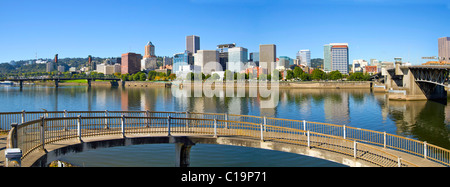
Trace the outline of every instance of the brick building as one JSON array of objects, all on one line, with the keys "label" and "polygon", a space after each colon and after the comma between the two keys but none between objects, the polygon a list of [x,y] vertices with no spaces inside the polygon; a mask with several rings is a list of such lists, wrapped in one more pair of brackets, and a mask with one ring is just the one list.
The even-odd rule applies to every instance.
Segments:
[{"label": "brick building", "polygon": [[140,71],[141,67],[141,63],[142,55],[134,53],[124,53],[126,54],[122,54],[121,65],[121,74],[126,74],[126,73],[130,74],[134,74]]}]

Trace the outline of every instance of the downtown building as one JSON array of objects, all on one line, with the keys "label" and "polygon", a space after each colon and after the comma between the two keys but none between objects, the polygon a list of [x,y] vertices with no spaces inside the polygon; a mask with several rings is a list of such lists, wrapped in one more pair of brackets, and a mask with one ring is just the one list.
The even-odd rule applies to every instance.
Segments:
[{"label": "downtown building", "polygon": [[329,43],[331,44],[324,45],[324,71],[327,72],[336,71],[336,70],[343,74],[348,74],[349,72],[349,67],[348,69],[349,61],[349,56],[348,43]]},{"label": "downtown building", "polygon": [[186,50],[194,54],[197,53],[198,50],[200,50],[200,37],[198,36],[192,35],[190,36],[186,36]]},{"label": "downtown building", "polygon": [[141,69],[141,62],[142,56],[141,54],[131,53],[130,52],[128,53],[122,54],[121,59],[121,74],[134,74],[140,71]]},{"label": "downtown building", "polygon": [[198,73],[211,74],[212,71],[222,71],[222,67],[219,63],[219,52],[216,50],[199,50],[193,55],[194,57],[194,73]]},{"label": "downtown building", "polygon": [[450,63],[450,37],[443,37],[438,39],[438,55],[439,61],[441,61],[445,62]]},{"label": "downtown building", "polygon": [[155,54],[155,47],[150,40],[147,45],[145,47],[145,53],[144,57],[141,61],[141,66],[140,64],[141,69],[139,70],[144,71],[149,71],[157,69],[157,58]]},{"label": "downtown building", "polygon": [[262,68],[262,72],[265,74],[272,74],[272,71],[275,69],[276,65],[276,45],[274,44],[262,44],[264,45],[260,45],[259,56],[259,67]]},{"label": "downtown building", "polygon": [[232,48],[236,47],[236,44],[234,43],[230,44],[221,44],[217,45],[217,49],[216,49],[219,53],[219,63],[221,64],[223,72],[224,71],[225,71],[228,65],[229,60],[229,56],[228,51],[231,47]]},{"label": "downtown building", "polygon": [[311,67],[311,54],[309,49],[304,49],[306,50],[302,50],[298,51],[297,56],[296,54],[296,58],[299,62],[299,65],[308,66],[306,67]]},{"label": "downtown building", "polygon": [[228,50],[228,58],[227,69],[225,70],[229,70],[232,72],[240,73],[244,71],[245,71],[248,60],[248,49],[241,47],[234,47],[229,49]]}]

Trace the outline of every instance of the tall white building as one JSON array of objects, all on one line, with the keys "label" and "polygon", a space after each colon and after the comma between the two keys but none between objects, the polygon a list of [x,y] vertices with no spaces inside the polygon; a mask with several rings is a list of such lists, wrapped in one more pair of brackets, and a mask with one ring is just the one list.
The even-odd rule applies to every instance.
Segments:
[{"label": "tall white building", "polygon": [[229,48],[228,51],[228,57],[227,70],[231,70],[229,71],[240,73],[240,72],[245,70],[245,65],[247,64],[248,60],[248,51],[246,48],[240,47],[236,47],[232,48]]},{"label": "tall white building", "polygon": [[219,62],[219,55],[217,50],[197,50],[197,53],[194,54],[194,73],[199,73],[201,72],[205,74],[210,74],[212,70],[213,71],[218,71],[222,70],[222,68]]},{"label": "tall white building", "polygon": [[306,66],[311,67],[311,54],[309,49],[304,49],[306,50],[300,50],[297,54],[297,59],[299,59],[301,65],[302,65]]}]

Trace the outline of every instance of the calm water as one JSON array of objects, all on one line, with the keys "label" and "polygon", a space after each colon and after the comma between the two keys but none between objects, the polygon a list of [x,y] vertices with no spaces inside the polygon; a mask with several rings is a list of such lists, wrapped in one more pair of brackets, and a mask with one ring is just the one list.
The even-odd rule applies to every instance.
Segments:
[{"label": "calm water", "polygon": [[[21,90],[17,87],[0,87],[0,101],[3,101],[0,111],[37,111],[45,109],[49,111],[74,110],[90,110],[94,111],[103,110],[139,110],[209,112],[256,115],[331,123],[357,127],[406,136],[450,149],[450,106],[430,101],[389,101],[386,94],[373,93],[368,89],[351,90],[347,89],[280,89],[278,105],[272,109],[265,109],[260,106],[262,99],[258,97],[248,97],[248,91],[245,97],[175,97],[170,88],[123,88],[72,86],[63,86],[59,88],[40,86],[26,86]],[[191,166],[233,166],[238,167],[255,166],[287,166],[342,166],[338,164],[295,154],[251,148],[217,145],[204,145],[200,144],[192,147],[191,152]],[[168,144],[159,145],[140,145],[102,149],[69,155],[61,159],[81,166],[159,166],[163,167],[175,165],[174,145]]]}]

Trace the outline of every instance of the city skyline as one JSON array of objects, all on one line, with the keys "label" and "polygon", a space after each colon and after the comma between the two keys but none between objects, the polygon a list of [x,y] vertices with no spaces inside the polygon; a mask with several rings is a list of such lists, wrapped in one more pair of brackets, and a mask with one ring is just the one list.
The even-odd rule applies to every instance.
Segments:
[{"label": "city skyline", "polygon": [[[310,49],[312,58],[323,58],[323,45],[329,43],[348,43],[350,49],[349,60],[360,59],[378,59],[382,61],[392,61],[394,57],[400,57],[414,64],[421,64],[421,57],[430,56],[438,56],[438,38],[449,36],[449,24],[442,24],[449,18],[450,4],[440,0],[424,1],[396,1],[372,0],[367,2],[346,0],[342,1],[324,0],[311,2],[303,1],[256,1],[252,0],[240,1],[216,1],[193,0],[189,1],[134,1],[130,4],[123,1],[110,2],[106,1],[67,1],[55,3],[51,1],[38,2],[32,1],[6,1],[1,4],[10,8],[0,12],[0,27],[5,28],[0,30],[0,63],[21,60],[40,58],[50,58],[55,54],[59,54],[60,58],[73,57],[84,57],[88,55],[103,57],[115,57],[128,52],[144,54],[143,45],[150,40],[156,46],[155,53],[159,56],[171,56],[185,50],[185,36],[194,35],[202,37],[200,50],[214,50],[219,43],[234,43],[248,49],[248,53],[259,52],[259,44],[271,43],[277,45],[277,57],[284,56],[295,58],[296,53],[302,49]],[[220,11],[230,12],[225,16],[216,15]],[[128,14],[118,13],[125,10]],[[91,6],[84,6],[87,2]]]}]

